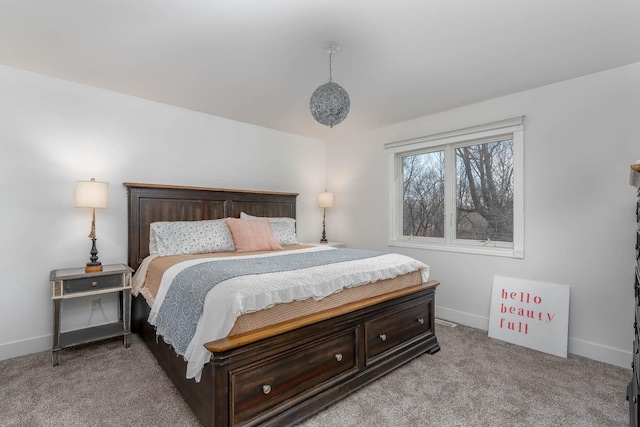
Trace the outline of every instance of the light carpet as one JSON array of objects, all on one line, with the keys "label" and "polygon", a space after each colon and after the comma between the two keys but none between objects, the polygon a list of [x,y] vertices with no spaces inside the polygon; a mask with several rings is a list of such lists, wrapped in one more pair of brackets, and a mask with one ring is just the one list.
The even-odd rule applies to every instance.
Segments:
[{"label": "light carpet", "polygon": [[[632,376],[630,370],[571,355],[566,359],[488,338],[486,331],[460,326],[454,328],[438,325],[436,331],[442,350],[434,355],[423,355],[374,383],[367,386],[301,423],[298,427],[357,426],[383,427],[396,426],[628,426],[628,407],[625,398],[626,386]],[[131,348],[125,350],[121,340],[111,340],[63,350],[60,355],[60,365],[52,368],[50,351],[0,361],[0,426],[199,426],[198,421],[141,341],[133,335]]]}]

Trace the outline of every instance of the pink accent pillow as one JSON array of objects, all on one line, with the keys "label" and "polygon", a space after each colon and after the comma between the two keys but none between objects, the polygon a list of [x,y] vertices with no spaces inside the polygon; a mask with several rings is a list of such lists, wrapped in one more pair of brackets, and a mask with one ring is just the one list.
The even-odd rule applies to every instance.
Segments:
[{"label": "pink accent pillow", "polygon": [[233,218],[224,218],[231,232],[236,248],[236,252],[251,252],[258,251],[281,250],[283,249],[276,240],[271,231],[268,219],[260,220],[248,220]]}]

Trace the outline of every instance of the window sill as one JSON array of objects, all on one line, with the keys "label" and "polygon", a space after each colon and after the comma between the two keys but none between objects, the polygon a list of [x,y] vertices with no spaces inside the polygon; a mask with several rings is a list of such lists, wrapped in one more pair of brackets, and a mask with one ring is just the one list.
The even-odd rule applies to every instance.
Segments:
[{"label": "window sill", "polygon": [[388,240],[388,246],[433,250],[449,252],[463,253],[481,255],[493,256],[520,259],[524,259],[524,251],[511,248],[468,246],[449,244],[442,244],[425,242],[421,242],[405,240]]}]

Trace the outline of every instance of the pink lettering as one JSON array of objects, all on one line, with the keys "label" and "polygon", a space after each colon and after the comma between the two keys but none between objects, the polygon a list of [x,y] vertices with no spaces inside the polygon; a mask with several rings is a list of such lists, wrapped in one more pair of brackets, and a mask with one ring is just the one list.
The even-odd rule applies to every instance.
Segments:
[{"label": "pink lettering", "polygon": [[501,317],[499,326],[502,330],[506,325],[506,329],[519,333],[526,334],[524,335],[528,334],[528,324],[523,322],[517,322],[507,321],[506,319],[502,318]]},{"label": "pink lettering", "polygon": [[541,304],[542,300],[541,296],[536,295],[532,296],[529,292],[508,292],[504,289],[501,289],[501,298],[504,299],[518,300],[523,303],[527,303],[528,304],[532,302],[535,304]]}]

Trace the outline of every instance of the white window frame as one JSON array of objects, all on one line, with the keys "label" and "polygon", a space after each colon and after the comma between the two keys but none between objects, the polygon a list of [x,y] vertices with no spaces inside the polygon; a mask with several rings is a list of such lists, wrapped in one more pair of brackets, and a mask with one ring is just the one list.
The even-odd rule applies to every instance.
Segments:
[{"label": "white window frame", "polygon": [[[385,144],[385,148],[388,152],[389,218],[389,233],[388,246],[417,248],[517,258],[524,259],[524,116],[428,136]],[[511,138],[513,142],[514,189],[513,212],[514,218],[513,243],[478,241],[455,238],[456,220],[456,187],[455,164],[456,160],[455,149],[462,146],[479,144],[494,140]],[[402,157],[413,154],[417,154],[440,150],[445,151],[445,222],[445,238],[439,238],[403,235],[402,211],[403,207],[403,176]]]}]

